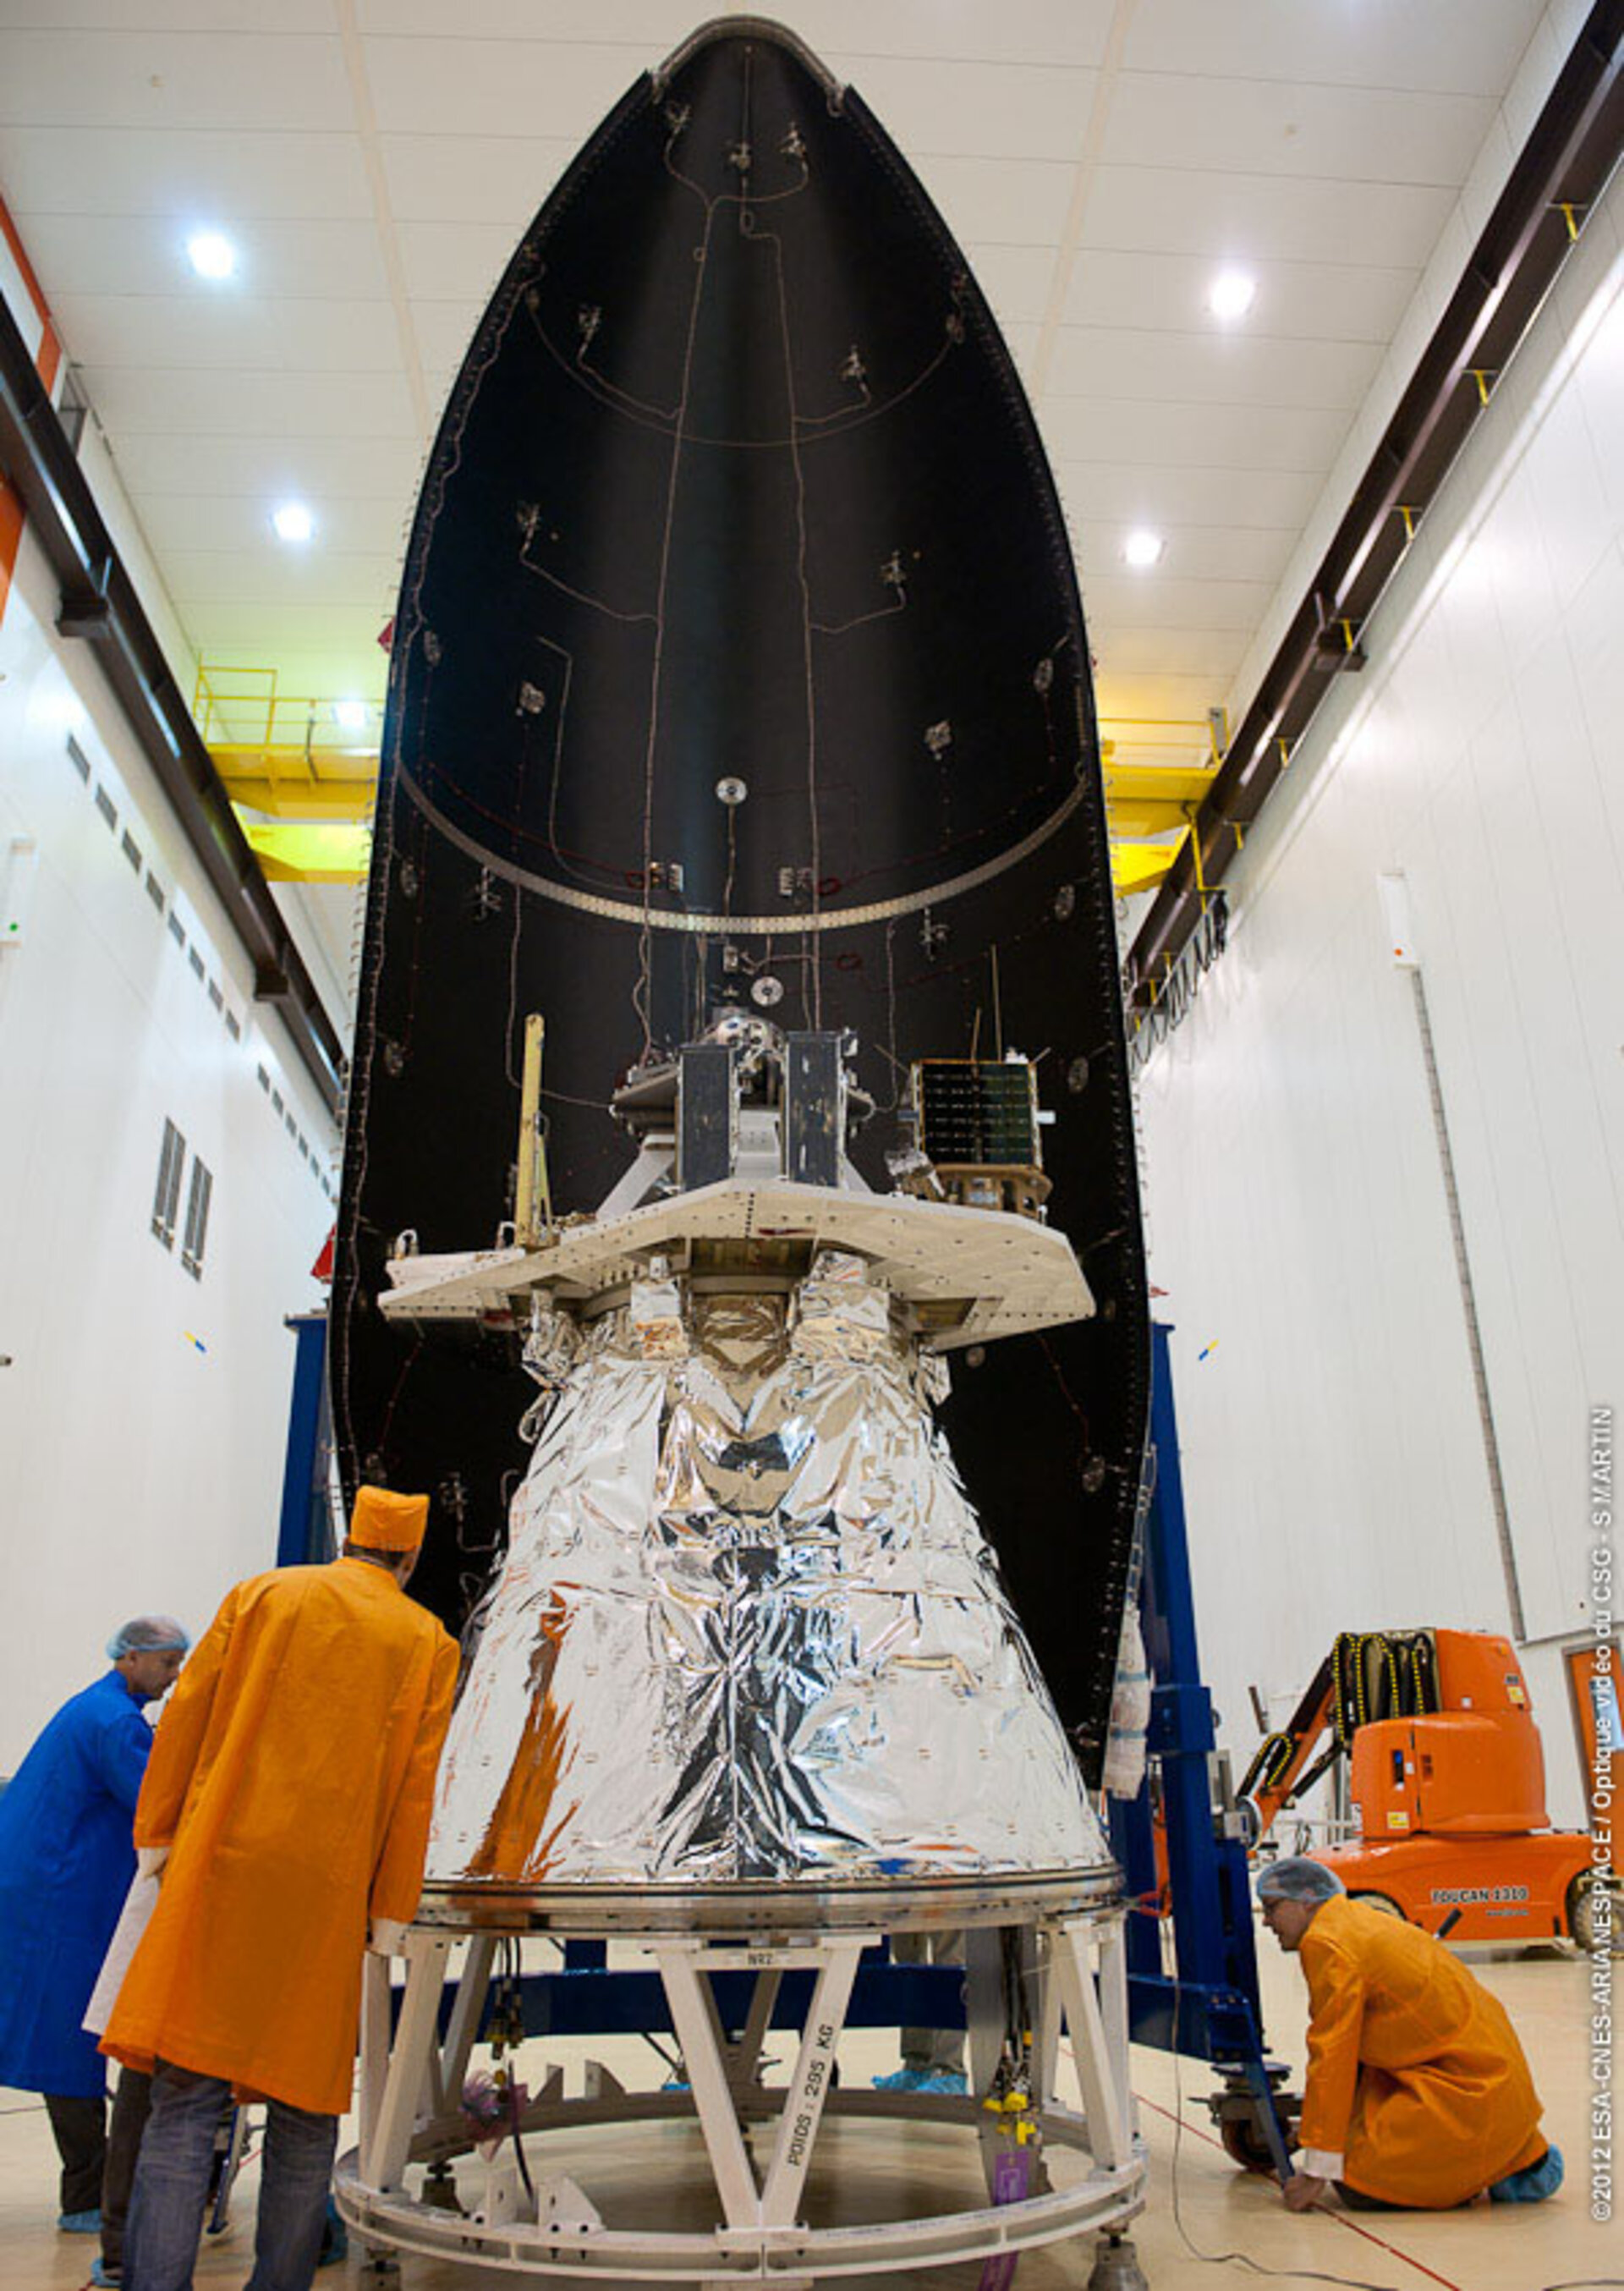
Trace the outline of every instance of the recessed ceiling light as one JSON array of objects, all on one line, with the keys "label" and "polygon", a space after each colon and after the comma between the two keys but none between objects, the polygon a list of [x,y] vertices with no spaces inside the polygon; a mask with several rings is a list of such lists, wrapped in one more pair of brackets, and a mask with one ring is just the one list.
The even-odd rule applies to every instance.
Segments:
[{"label": "recessed ceiling light", "polygon": [[1246,272],[1232,269],[1221,272],[1212,281],[1208,293],[1208,306],[1213,316],[1223,321],[1238,319],[1245,315],[1254,301],[1257,291],[1257,280]]},{"label": "recessed ceiling light", "polygon": [[290,502],[281,505],[273,513],[271,521],[277,536],[285,543],[301,543],[309,542],[314,535],[315,522],[311,511],[302,502]]},{"label": "recessed ceiling light", "polygon": [[1137,569],[1147,569],[1156,565],[1163,555],[1164,539],[1158,534],[1145,527],[1129,533],[1123,545],[1123,557],[1129,566]]},{"label": "recessed ceiling light", "polygon": [[237,252],[230,241],[216,231],[195,234],[187,243],[187,253],[196,274],[209,280],[221,280],[232,277],[237,264]]},{"label": "recessed ceiling light", "polygon": [[346,697],[333,703],[333,715],[339,727],[350,732],[361,732],[366,727],[367,708],[365,701]]}]

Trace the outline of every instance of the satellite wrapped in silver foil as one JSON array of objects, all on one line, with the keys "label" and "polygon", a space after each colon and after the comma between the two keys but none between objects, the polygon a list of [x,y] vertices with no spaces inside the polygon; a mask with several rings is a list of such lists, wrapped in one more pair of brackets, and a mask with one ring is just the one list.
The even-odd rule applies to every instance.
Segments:
[{"label": "satellite wrapped in silver foil", "polygon": [[435,1887],[847,1883],[1080,1869],[1108,1860],[1073,1757],[944,1442],[921,1394],[913,1340],[893,1329],[890,1295],[850,1251],[823,1250],[791,1293],[698,1297],[652,1322],[647,1293],[597,1322],[558,1393],[512,1508],[509,1554],[491,1596],[442,1768],[428,1874]]}]

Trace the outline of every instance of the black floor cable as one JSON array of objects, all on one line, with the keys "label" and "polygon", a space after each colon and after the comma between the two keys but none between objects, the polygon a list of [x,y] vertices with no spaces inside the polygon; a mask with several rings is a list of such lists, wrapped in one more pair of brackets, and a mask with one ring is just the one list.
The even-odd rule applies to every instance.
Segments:
[{"label": "black floor cable", "polygon": [[[1175,1981],[1171,2046],[1175,2086],[1174,2136],[1170,2178],[1174,2226],[1192,2256],[1203,2263],[1241,2265],[1255,2274],[1276,2279],[1327,2284],[1342,2287],[1340,2291],[1390,2291],[1390,2287],[1316,2270],[1271,2267],[1237,2251],[1214,2255],[1200,2249],[1186,2229],[1181,2217],[1178,2172],[1183,2127],[1182,2085],[1178,2043],[1183,1985]],[[1539,2287],[1537,2291],[1624,2291],[1624,2278],[1576,2279]]]},{"label": "black floor cable", "polygon": [[1178,2042],[1183,1983],[1173,1981],[1174,2004],[1170,2047],[1173,2061],[1175,2088],[1174,2135],[1170,2177],[1173,2220],[1177,2231],[1191,2255],[1203,2263],[1242,2266],[1257,2275],[1280,2280],[1327,2284],[1339,2287],[1338,2291],[1391,2291],[1391,2287],[1329,2272],[1302,2268],[1269,2266],[1237,2251],[1215,2254],[1200,2249],[1183,2223],[1180,2205],[1179,2170],[1183,2128],[1183,2098]]}]

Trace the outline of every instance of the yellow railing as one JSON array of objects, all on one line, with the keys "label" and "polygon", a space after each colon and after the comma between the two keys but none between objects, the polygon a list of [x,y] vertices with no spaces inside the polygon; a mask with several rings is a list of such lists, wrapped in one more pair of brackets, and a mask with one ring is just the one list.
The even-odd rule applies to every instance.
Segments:
[{"label": "yellow railing", "polygon": [[[381,710],[377,703],[282,692],[275,669],[233,668],[204,662],[199,667],[192,706],[195,719],[231,797],[239,808],[279,820],[356,825],[369,818],[375,791]],[[359,722],[342,721],[339,712],[359,705]]]},{"label": "yellow railing", "polygon": [[[342,723],[337,698],[283,693],[275,669],[237,669],[205,663],[198,667],[193,716],[269,880],[341,883],[364,878],[369,861],[371,813],[375,792],[382,708],[367,702],[364,724]],[[1155,887],[1170,868],[1218,768],[1221,719],[1167,719],[1102,718],[1102,753],[1115,889],[1121,895]]]}]

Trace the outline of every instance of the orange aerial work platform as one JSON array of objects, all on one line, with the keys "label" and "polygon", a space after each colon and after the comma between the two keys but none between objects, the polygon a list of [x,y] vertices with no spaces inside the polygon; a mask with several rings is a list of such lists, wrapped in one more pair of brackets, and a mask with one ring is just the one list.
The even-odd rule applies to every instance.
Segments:
[{"label": "orange aerial work platform", "polygon": [[[1589,1832],[1551,1829],[1546,1806],[1543,1750],[1524,1679],[1510,1641],[1495,1634],[1441,1628],[1339,1636],[1286,1730],[1266,1738],[1238,1793],[1256,1809],[1258,1837],[1343,1754],[1351,1759],[1350,1795],[1361,1822],[1358,1841],[1315,1853],[1355,1896],[1457,1941],[1526,1942],[1564,1937],[1590,1950],[1609,1920],[1598,1888],[1617,1888],[1612,1871],[1596,1864]],[[1331,1745],[1315,1760],[1314,1751],[1328,1731]]]}]

